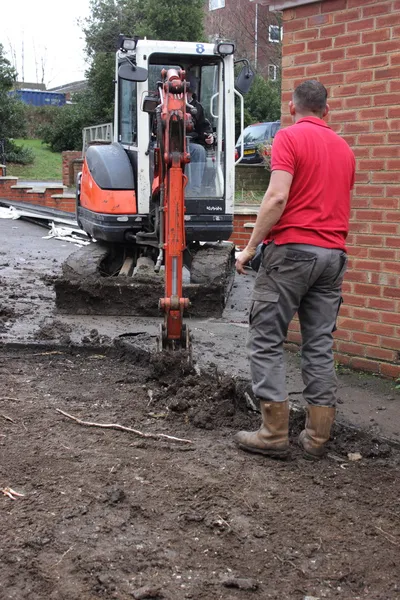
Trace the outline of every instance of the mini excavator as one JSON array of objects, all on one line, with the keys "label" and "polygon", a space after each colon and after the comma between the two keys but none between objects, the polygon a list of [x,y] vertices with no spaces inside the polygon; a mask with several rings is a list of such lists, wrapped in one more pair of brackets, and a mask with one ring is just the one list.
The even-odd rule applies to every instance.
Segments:
[{"label": "mini excavator", "polygon": [[[190,349],[189,330],[183,322],[184,311],[190,307],[190,299],[183,294],[183,267],[188,267],[195,283],[200,281],[195,266],[201,256],[207,256],[201,275],[202,282],[221,265],[226,269],[232,267],[233,244],[226,243],[233,229],[235,145],[235,95],[240,102],[243,128],[243,95],[250,87],[254,75],[247,60],[234,61],[234,44],[221,41],[214,44],[142,40],[120,36],[116,62],[114,138],[111,144],[92,145],[87,148],[82,171],[77,179],[76,213],[78,224],[90,237],[103,244],[113,253],[117,247],[122,252],[121,271],[131,267],[137,270],[144,263],[157,273],[164,269],[164,294],[159,301],[159,307],[164,314],[160,335],[162,349]],[[200,101],[213,140],[207,148],[196,136],[196,109],[188,98],[188,72],[195,83],[194,99]],[[235,81],[235,66],[244,63]],[[197,176],[201,183],[200,188],[192,186]],[[222,261],[214,261],[213,256],[224,257]],[[193,147],[197,152],[197,162],[193,157]]]}]

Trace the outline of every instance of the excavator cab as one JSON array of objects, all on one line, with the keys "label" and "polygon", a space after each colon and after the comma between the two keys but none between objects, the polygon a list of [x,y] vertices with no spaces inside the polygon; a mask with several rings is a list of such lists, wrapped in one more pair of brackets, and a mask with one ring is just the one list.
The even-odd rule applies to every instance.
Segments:
[{"label": "excavator cab", "polygon": [[[78,183],[77,202],[77,216],[80,226],[96,240],[122,244],[136,241],[137,234],[153,232],[156,227],[158,182],[154,180],[156,134],[154,130],[154,114],[149,105],[155,109],[158,104],[162,69],[180,69],[190,74],[196,81],[195,98],[204,108],[204,115],[210,125],[215,140],[212,145],[197,143],[199,158],[191,151],[192,159],[185,169],[187,180],[185,195],[185,225],[187,242],[215,242],[229,239],[233,228],[235,146],[235,94],[242,103],[242,94],[235,88],[234,69],[234,45],[230,43],[205,44],[201,43],[139,40],[122,37],[121,48],[116,55],[116,80],[114,126],[114,139],[111,145],[90,146],[86,153],[83,171]],[[252,76],[250,66],[244,65],[250,81]],[[189,149],[196,141],[188,134]],[[190,184],[200,176],[201,186]]]}]

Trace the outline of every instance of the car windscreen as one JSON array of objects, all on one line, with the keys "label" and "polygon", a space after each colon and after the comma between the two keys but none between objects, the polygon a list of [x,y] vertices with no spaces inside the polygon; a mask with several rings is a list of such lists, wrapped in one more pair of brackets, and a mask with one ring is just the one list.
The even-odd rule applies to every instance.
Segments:
[{"label": "car windscreen", "polygon": [[[269,137],[270,125],[261,124],[257,125],[248,126],[243,132],[244,144],[251,143],[258,143],[262,142]],[[237,142],[237,145],[241,144],[241,140],[242,136],[240,136]]]}]

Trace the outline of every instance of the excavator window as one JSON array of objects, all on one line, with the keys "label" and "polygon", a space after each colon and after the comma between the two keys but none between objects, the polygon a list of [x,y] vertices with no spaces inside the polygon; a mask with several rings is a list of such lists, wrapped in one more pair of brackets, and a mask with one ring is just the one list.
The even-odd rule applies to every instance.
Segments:
[{"label": "excavator window", "polygon": [[119,139],[120,143],[128,145],[137,145],[137,83],[120,79],[119,84]]}]

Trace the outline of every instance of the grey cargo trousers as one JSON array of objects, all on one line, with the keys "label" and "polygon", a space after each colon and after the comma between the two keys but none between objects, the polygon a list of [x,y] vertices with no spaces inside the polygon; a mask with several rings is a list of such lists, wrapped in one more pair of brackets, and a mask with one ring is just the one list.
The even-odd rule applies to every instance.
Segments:
[{"label": "grey cargo trousers", "polygon": [[347,265],[347,255],[344,251],[301,244],[291,244],[277,245],[273,242],[264,247],[262,260],[254,286],[249,321],[248,350],[254,393],[258,399],[278,402],[285,401],[288,395],[286,389],[286,374],[283,345],[286,338],[289,324],[297,311],[299,317],[302,337],[301,366],[304,387],[303,396],[309,404],[323,406],[334,406],[336,402],[337,383],[333,355],[333,334],[341,301],[341,288]]}]

